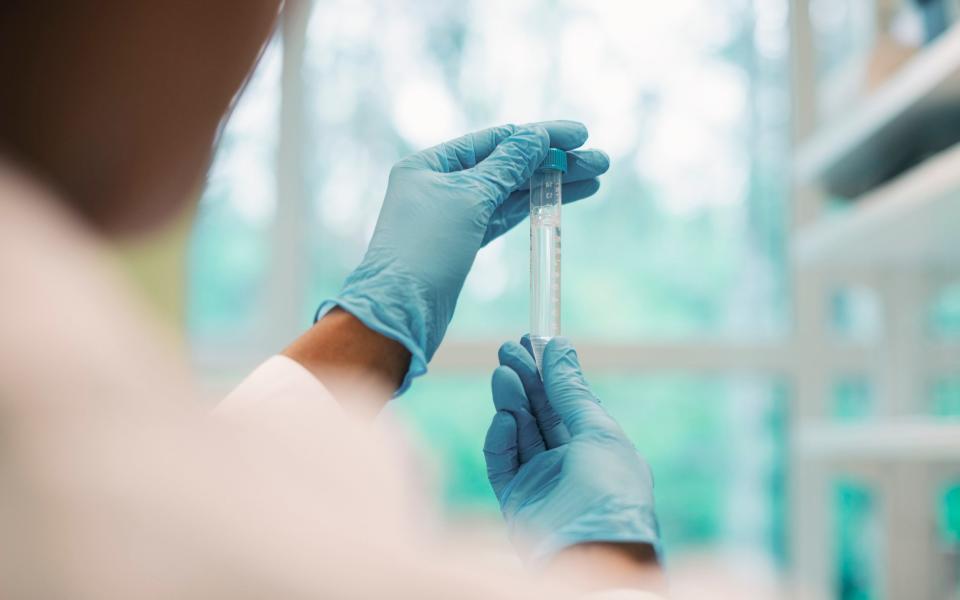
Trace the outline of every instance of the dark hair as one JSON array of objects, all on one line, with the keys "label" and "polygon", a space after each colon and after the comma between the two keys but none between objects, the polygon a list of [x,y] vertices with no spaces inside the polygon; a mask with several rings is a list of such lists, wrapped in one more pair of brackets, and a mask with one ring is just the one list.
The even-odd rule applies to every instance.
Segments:
[{"label": "dark hair", "polygon": [[0,4],[0,151],[51,184],[92,223],[105,228],[127,228],[154,224],[191,194],[204,173],[216,129],[270,34],[281,0],[163,0],[6,0]]}]

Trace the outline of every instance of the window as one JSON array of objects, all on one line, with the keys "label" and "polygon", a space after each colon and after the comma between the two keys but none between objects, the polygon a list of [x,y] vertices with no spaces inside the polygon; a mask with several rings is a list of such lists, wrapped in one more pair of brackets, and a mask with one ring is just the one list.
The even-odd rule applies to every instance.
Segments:
[{"label": "window", "polygon": [[[361,257],[374,225],[391,164],[408,153],[478,128],[504,123],[569,117],[589,124],[592,144],[609,152],[613,164],[598,196],[569,208],[564,215],[564,329],[604,357],[624,353],[615,366],[597,358],[587,376],[653,465],[664,534],[671,557],[705,549],[753,553],[774,566],[783,557],[784,434],[788,388],[778,373],[754,370],[789,330],[785,257],[785,180],[788,118],[786,0],[690,0],[654,3],[526,0],[514,1],[317,0],[313,5],[288,1],[289,15],[229,122],[201,208],[191,255],[190,327],[200,366],[233,369],[238,374],[307,326],[317,303],[334,292]],[[498,519],[482,464],[481,440],[490,418],[489,378],[499,342],[522,335],[527,325],[527,233],[523,225],[482,251],[467,282],[438,362],[393,409],[436,450],[444,478],[443,491],[451,518]]]}]

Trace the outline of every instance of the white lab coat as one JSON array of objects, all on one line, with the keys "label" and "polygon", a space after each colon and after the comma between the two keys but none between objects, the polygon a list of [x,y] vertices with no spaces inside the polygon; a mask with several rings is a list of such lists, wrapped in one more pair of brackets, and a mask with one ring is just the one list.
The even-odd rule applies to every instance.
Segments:
[{"label": "white lab coat", "polygon": [[[0,521],[0,597],[93,599],[212,598],[562,598],[572,594],[570,584],[548,587],[521,574],[483,563],[470,548],[442,544],[423,533],[409,516],[421,504],[389,439],[343,412],[320,382],[293,360],[278,356],[268,359],[210,415],[199,397],[177,342],[152,322],[112,263],[109,253],[47,190],[0,162]],[[603,597],[643,598],[641,591],[604,592]]]}]

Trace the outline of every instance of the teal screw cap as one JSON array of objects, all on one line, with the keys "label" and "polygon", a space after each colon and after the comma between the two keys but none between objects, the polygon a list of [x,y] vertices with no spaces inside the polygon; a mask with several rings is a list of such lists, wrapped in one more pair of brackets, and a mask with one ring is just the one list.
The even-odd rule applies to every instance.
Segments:
[{"label": "teal screw cap", "polygon": [[538,168],[537,171],[541,172],[546,171],[554,171],[567,172],[567,160],[566,153],[564,150],[556,148],[549,148],[543,161]]}]

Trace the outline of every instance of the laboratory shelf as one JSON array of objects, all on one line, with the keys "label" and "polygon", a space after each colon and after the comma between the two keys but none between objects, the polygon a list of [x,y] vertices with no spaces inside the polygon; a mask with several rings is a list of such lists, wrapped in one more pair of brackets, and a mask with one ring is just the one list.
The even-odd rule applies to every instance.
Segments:
[{"label": "laboratory shelf", "polygon": [[960,27],[955,26],[911,59],[875,91],[844,114],[821,127],[797,148],[793,175],[798,184],[818,184],[828,193],[849,198],[858,196],[877,183],[878,170],[894,171],[915,152],[918,140],[939,136],[955,136],[953,128],[960,111]]},{"label": "laboratory shelf", "polygon": [[845,208],[826,214],[817,221],[798,230],[793,247],[794,259],[799,266],[819,268],[844,267],[939,266],[956,268],[960,263],[960,143],[925,161],[899,177],[867,194]]},{"label": "laboratory shelf", "polygon": [[803,425],[799,427],[796,441],[799,453],[807,459],[831,462],[891,462],[896,461],[934,463],[955,463],[960,467],[960,420],[935,419],[930,417],[905,417],[859,423],[824,423]]}]

